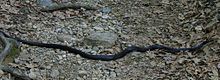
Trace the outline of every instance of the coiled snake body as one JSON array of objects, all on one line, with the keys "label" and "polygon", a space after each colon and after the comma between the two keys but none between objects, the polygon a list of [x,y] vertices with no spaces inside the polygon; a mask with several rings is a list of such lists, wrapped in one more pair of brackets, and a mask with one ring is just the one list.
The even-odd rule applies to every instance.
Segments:
[{"label": "coiled snake body", "polygon": [[65,45],[57,44],[52,44],[37,42],[29,41],[20,39],[20,38],[15,37],[15,38],[10,36],[10,35],[7,34],[2,31],[0,31],[5,37],[14,39],[18,41],[28,45],[35,46],[50,48],[58,49],[70,52],[70,53],[79,54],[81,57],[94,60],[108,61],[120,59],[121,58],[132,52],[143,52],[150,51],[158,49],[161,50],[165,50],[163,51],[174,53],[182,51],[195,51],[201,48],[206,44],[211,41],[209,40],[207,40],[194,46],[190,48],[175,48],[169,47],[162,45],[157,45],[159,44],[152,45],[145,47],[132,46],[128,47],[120,52],[116,54],[108,55],[94,55],[87,53],[84,52],[75,48],[70,47]]}]

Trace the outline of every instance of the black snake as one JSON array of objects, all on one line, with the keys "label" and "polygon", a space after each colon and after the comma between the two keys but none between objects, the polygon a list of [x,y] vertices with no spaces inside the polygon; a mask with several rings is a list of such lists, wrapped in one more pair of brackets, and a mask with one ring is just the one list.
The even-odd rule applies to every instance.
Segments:
[{"label": "black snake", "polygon": [[84,52],[75,48],[70,47],[65,45],[57,44],[52,44],[37,42],[29,41],[20,39],[20,38],[15,37],[15,38],[10,36],[10,35],[7,34],[2,31],[0,31],[5,37],[14,39],[18,41],[28,45],[35,46],[50,48],[58,49],[70,52],[70,53],[74,53],[79,55],[84,58],[95,60],[107,61],[116,60],[121,58],[132,52],[143,52],[150,51],[158,49],[161,50],[165,50],[163,51],[174,53],[182,51],[195,51],[201,48],[206,44],[210,42],[212,40],[207,40],[194,46],[190,48],[175,48],[169,47],[162,45],[154,44],[156,45],[151,45],[146,47],[130,46],[120,52],[116,54],[108,55],[94,55],[87,53]]}]

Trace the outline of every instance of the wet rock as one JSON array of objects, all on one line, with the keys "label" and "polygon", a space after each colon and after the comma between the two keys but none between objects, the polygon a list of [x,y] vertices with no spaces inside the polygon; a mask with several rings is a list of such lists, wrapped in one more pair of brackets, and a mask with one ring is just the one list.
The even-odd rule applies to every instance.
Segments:
[{"label": "wet rock", "polygon": [[115,44],[115,40],[116,41],[118,37],[117,34],[110,32],[92,32],[89,36],[84,39],[85,44],[93,46],[102,46],[109,47]]}]

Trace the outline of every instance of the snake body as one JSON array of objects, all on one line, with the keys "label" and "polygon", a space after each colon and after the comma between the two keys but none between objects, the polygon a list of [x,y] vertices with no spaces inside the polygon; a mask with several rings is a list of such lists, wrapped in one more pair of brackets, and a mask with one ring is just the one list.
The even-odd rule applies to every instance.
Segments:
[{"label": "snake body", "polygon": [[0,31],[5,37],[14,39],[25,44],[33,46],[36,46],[49,48],[58,49],[70,52],[71,53],[77,54],[84,58],[95,60],[107,61],[116,60],[121,58],[125,56],[130,53],[135,52],[141,52],[152,51],[157,49],[159,50],[163,50],[167,52],[175,53],[183,51],[191,51],[189,52],[195,51],[201,48],[205,45],[211,41],[209,40],[207,40],[196,45],[190,48],[175,48],[169,47],[162,45],[157,44],[148,46],[146,47],[130,46],[126,48],[120,52],[116,54],[108,55],[93,55],[82,51],[75,48],[64,45],[58,44],[53,44],[37,42],[24,40],[20,38],[16,37],[12,37],[4,32],[2,31]]}]

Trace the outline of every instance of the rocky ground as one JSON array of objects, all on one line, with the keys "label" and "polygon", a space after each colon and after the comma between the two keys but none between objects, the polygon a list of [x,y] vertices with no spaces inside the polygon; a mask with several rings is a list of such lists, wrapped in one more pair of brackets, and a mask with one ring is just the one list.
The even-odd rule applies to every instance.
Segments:
[{"label": "rocky ground", "polygon": [[[99,61],[86,59],[72,53],[70,53],[56,49],[51,49],[26,45],[22,45],[20,55],[10,66],[15,66],[25,71],[26,76],[38,80],[84,80],[82,79],[108,80],[147,79],[153,80],[162,79],[177,79],[184,80],[188,79],[195,80],[201,79],[207,80],[211,79],[216,80],[220,77],[219,73],[220,65],[219,53],[220,51],[220,30],[219,26],[220,14],[220,1],[216,0],[145,0],[71,0],[71,3],[79,3],[97,9],[89,9],[88,7],[84,7],[75,9],[70,8],[66,9],[61,9],[49,11],[43,11],[41,6],[51,6],[51,3],[68,3],[70,0],[37,0],[2,0],[0,3],[0,29],[3,30],[11,35],[19,37],[26,40],[37,41],[48,43],[52,43],[68,45],[92,54],[112,54],[116,53],[130,45],[145,46],[155,44],[161,44],[173,47],[190,47],[207,39],[215,39],[215,42],[209,44],[195,52],[182,52],[173,54],[159,50],[155,51],[150,51],[143,53],[134,53],[115,61]],[[15,78],[8,73],[0,71],[0,76],[1,80],[12,80]]]}]

